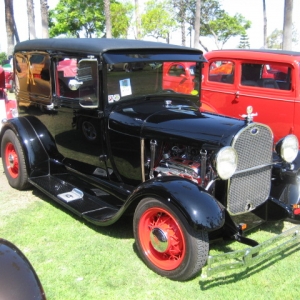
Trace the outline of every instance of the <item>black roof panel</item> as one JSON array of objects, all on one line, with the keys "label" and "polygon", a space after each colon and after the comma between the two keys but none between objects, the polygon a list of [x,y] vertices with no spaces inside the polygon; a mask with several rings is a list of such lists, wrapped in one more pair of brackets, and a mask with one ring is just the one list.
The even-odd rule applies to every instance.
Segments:
[{"label": "black roof panel", "polygon": [[201,55],[202,51],[197,49],[157,42],[143,41],[139,40],[121,39],[93,38],[52,38],[50,39],[37,39],[24,41],[16,44],[15,48],[15,52],[22,51],[30,51],[30,50],[54,52],[58,51],[67,52],[88,53],[92,54],[99,55],[104,52],[118,50],[131,50],[135,49],[139,50],[144,49],[161,50],[187,52]]}]

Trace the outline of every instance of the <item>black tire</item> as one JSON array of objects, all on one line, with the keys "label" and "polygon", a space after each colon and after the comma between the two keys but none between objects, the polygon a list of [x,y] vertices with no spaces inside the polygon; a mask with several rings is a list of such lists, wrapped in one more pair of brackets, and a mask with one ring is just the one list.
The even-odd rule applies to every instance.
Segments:
[{"label": "black tire", "polygon": [[173,280],[182,281],[190,279],[198,273],[206,263],[209,251],[208,234],[206,231],[197,231],[192,228],[177,208],[171,206],[167,202],[163,202],[157,199],[151,198],[144,198],[138,205],[135,212],[133,222],[134,233],[137,249],[141,257],[147,266],[155,272],[162,276],[166,277]]},{"label": "black tire", "polygon": [[13,131],[9,129],[4,134],[2,139],[1,148],[1,156],[5,174],[10,185],[14,188],[19,190],[23,190],[29,188],[30,184],[28,181],[28,176],[24,154],[23,150],[20,143],[18,139]]}]

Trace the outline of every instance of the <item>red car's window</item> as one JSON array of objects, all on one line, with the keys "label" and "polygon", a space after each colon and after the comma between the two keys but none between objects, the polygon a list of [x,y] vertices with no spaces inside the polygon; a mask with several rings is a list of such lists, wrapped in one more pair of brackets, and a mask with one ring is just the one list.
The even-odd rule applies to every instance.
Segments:
[{"label": "red car's window", "polygon": [[266,88],[286,90],[291,90],[291,69],[288,65],[269,63],[262,64],[246,63],[242,63],[241,81],[241,85],[248,86],[253,86],[261,88]]},{"label": "red car's window", "polygon": [[234,76],[234,63],[231,61],[212,61],[210,64],[209,69],[209,73],[208,80],[211,81],[224,83],[229,84],[233,84]]}]

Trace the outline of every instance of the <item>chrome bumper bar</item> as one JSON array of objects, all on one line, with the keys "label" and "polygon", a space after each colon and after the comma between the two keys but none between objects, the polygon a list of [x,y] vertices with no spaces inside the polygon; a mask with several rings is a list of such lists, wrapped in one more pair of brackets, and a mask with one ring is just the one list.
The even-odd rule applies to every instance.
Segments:
[{"label": "chrome bumper bar", "polygon": [[285,231],[254,247],[230,252],[213,256],[209,256],[207,262],[207,266],[203,268],[201,277],[205,278],[224,271],[239,269],[245,269],[258,263],[269,258],[279,252],[300,242],[300,225],[298,225]]}]

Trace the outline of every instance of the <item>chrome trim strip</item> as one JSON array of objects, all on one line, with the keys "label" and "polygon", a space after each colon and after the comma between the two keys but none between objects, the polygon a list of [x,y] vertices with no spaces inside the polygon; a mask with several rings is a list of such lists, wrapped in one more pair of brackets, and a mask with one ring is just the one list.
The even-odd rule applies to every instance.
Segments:
[{"label": "chrome trim strip", "polygon": [[142,182],[145,182],[145,163],[144,156],[145,148],[144,141],[143,137],[140,141],[141,158],[141,170]]}]

